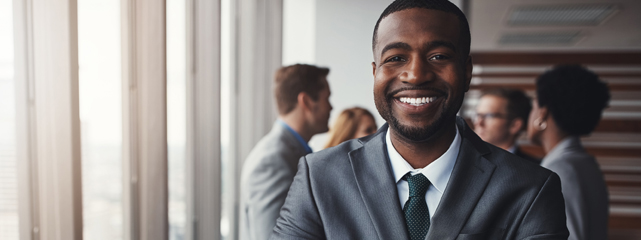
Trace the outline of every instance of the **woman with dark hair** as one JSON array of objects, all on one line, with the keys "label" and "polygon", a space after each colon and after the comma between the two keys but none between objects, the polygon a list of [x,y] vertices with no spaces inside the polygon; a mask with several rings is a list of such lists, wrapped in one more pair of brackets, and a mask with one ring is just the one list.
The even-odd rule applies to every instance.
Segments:
[{"label": "woman with dark hair", "polygon": [[338,117],[329,131],[329,139],[325,147],[326,148],[332,147],[351,139],[363,137],[375,133],[377,129],[376,123],[373,115],[366,109],[358,107],[344,109]]},{"label": "woman with dark hair", "polygon": [[608,104],[610,97],[607,85],[601,81],[596,74],[578,65],[558,66],[540,76],[536,81],[536,93],[537,97],[533,102],[533,108],[529,116],[528,137],[534,144],[542,146],[546,154],[541,165],[557,173],[561,179],[562,187],[565,203],[567,226],[570,233],[569,239],[606,239],[608,223],[608,194],[603,175],[594,157],[588,154],[581,144],[579,137],[590,134],[596,127],[601,118],[603,110]]}]

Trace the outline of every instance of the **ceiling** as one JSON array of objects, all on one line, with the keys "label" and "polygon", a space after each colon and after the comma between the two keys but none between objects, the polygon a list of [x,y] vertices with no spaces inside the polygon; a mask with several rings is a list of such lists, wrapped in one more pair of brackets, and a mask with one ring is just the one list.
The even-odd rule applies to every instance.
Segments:
[{"label": "ceiling", "polygon": [[[641,51],[641,0],[468,0],[467,14],[472,36],[471,50],[476,52],[493,51],[539,51],[556,52],[607,51]],[[527,19],[538,20],[538,23],[523,22],[523,15]],[[549,19],[558,19],[558,21],[549,21]]]}]

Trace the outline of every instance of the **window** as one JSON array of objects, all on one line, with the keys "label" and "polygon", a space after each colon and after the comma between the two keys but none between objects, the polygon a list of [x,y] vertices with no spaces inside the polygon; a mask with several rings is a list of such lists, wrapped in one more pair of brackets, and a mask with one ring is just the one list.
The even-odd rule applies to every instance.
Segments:
[{"label": "window", "polygon": [[168,156],[168,174],[169,200],[168,204],[169,224],[169,240],[179,240],[185,238],[186,218],[187,211],[186,206],[186,154],[186,41],[186,8],[186,4],[185,0],[167,0],[167,75],[167,122]]},{"label": "window", "polygon": [[78,0],[78,40],[79,74],[79,102],[81,125],[82,165],[83,221],[84,239],[101,240],[123,239],[122,190],[122,109],[121,98],[120,1],[84,0]]},{"label": "window", "polygon": [[13,27],[12,0],[0,0],[0,239],[7,240],[18,240],[17,174],[15,119],[14,75],[13,52]]}]

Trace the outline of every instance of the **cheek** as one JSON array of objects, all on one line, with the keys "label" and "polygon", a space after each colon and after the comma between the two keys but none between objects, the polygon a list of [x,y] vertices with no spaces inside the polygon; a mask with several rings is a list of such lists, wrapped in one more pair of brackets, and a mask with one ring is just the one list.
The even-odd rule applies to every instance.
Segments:
[{"label": "cheek", "polygon": [[382,94],[384,92],[385,86],[384,81],[379,79],[375,79],[374,82],[374,89],[373,87],[374,93],[375,95],[380,94]]},{"label": "cheek", "polygon": [[394,78],[395,74],[396,76],[395,70],[389,69],[390,68],[380,67],[375,76],[374,83],[374,90],[375,92],[384,93],[389,86],[392,82]]},{"label": "cheek", "polygon": [[535,115],[535,110],[533,109],[530,113],[528,120],[527,127],[526,125],[526,129],[528,136],[534,135],[532,134],[536,131],[534,123]]},{"label": "cheek", "polygon": [[535,117],[537,110],[538,109],[532,109],[529,115],[528,120],[527,129],[529,129],[534,126],[534,119],[537,117]]}]

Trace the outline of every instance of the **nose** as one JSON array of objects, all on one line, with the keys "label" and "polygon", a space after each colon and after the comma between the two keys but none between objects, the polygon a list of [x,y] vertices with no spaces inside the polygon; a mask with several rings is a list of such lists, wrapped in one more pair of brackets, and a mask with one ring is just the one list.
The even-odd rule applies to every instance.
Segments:
[{"label": "nose", "polygon": [[475,116],[474,116],[472,120],[473,120],[473,125],[474,123],[475,127],[483,125],[483,122],[484,118],[478,115],[477,115]]},{"label": "nose", "polygon": [[431,70],[429,64],[427,60],[420,57],[414,57],[406,66],[405,70],[402,74],[400,79],[405,83],[416,85],[421,85],[427,82],[432,80],[435,74]]}]

